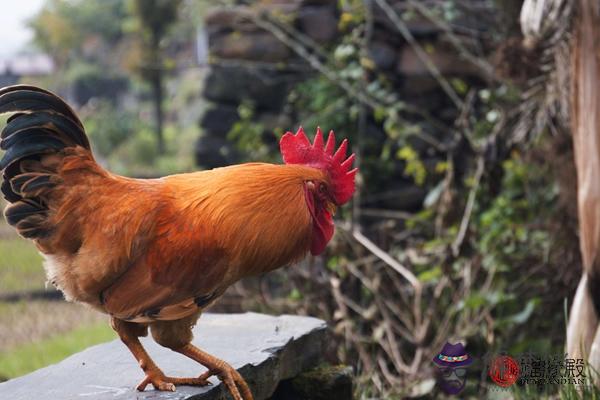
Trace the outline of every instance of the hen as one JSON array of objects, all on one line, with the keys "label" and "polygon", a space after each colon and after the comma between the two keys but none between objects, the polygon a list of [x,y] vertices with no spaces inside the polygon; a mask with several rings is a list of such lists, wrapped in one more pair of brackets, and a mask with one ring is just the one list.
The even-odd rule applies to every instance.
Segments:
[{"label": "hen", "polygon": [[[146,180],[121,177],[107,171],[95,162],[82,124],[72,109],[57,96],[38,87],[19,85],[0,89],[0,113],[14,112],[1,134],[0,148],[5,151],[0,167],[3,173],[1,191],[10,204],[5,211],[6,220],[23,236],[32,240],[44,257],[48,280],[65,294],[68,300],[81,302],[110,315],[111,325],[139,363],[146,376],[136,388],[143,391],[149,383],[159,390],[175,391],[175,385],[206,385],[210,376],[217,375],[236,400],[253,399],[248,385],[234,368],[192,345],[192,328],[202,312],[232,284],[244,277],[263,273],[300,260],[309,252],[314,255],[321,254],[334,233],[332,215],[337,207],[349,201],[354,191],[356,169],[351,169],[355,155],[346,158],[347,140],[343,141],[336,153],[334,133],[330,132],[326,144],[319,128],[312,145],[301,129],[295,134],[288,132],[281,138],[280,147],[285,164],[250,163],[211,170]],[[149,331],[156,342],[197,361],[209,370],[195,378],[166,377],[146,352],[138,339]]]}]

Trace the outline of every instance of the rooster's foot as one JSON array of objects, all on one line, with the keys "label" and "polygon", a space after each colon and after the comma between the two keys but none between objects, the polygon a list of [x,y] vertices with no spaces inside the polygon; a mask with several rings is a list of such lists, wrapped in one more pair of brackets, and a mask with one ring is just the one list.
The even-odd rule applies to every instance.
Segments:
[{"label": "rooster's foot", "polygon": [[202,379],[206,380],[211,376],[217,375],[220,380],[226,386],[234,400],[253,400],[253,397],[247,384],[243,378],[236,369],[225,363],[222,363],[219,367],[208,371],[202,374],[198,379]]},{"label": "rooster's foot", "polygon": [[165,376],[162,372],[148,372],[144,378],[137,387],[137,391],[144,391],[147,385],[150,384],[157,390],[164,391],[170,391],[174,392],[176,390],[175,385],[200,386],[206,386],[212,384],[203,376],[206,374],[196,378],[178,378]]}]

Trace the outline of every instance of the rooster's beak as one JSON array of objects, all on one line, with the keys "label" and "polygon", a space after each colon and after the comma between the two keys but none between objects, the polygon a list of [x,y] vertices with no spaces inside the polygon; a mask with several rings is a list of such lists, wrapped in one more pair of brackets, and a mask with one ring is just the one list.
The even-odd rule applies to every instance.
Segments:
[{"label": "rooster's beak", "polygon": [[328,201],[326,204],[326,208],[329,213],[333,216],[334,216],[337,210],[337,206],[333,203]]}]

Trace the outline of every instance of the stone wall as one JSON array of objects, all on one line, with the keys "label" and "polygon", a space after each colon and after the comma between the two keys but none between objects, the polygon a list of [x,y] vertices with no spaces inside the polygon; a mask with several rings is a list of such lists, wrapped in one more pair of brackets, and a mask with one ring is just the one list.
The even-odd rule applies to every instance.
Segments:
[{"label": "stone wall", "polygon": [[[210,168],[237,162],[238,158],[234,148],[226,140],[227,133],[238,119],[238,105],[245,100],[251,100],[256,109],[256,116],[268,130],[277,126],[291,126],[292,121],[287,120],[282,110],[291,87],[306,78],[312,71],[290,49],[271,34],[259,28],[251,22],[251,14],[262,12],[280,13],[290,16],[303,33],[322,45],[332,42],[337,34],[337,19],[336,1],[329,0],[315,1],[280,0],[258,2],[251,7],[242,5],[232,8],[212,8],[205,17],[205,25],[208,34],[210,58],[213,62],[205,83],[203,96],[213,104],[204,115],[200,123],[204,133],[197,144],[196,158],[199,164]],[[300,68],[289,67],[300,64]]]},{"label": "stone wall", "polygon": [[[293,129],[299,122],[293,120],[294,113],[283,109],[288,93],[294,85],[315,73],[304,61],[275,37],[252,23],[252,13],[266,12],[283,17],[302,33],[325,48],[331,48],[339,38],[338,25],[340,15],[336,0],[259,0],[250,6],[242,5],[231,8],[212,8],[206,16],[205,25],[208,33],[210,54],[212,65],[206,80],[203,96],[213,104],[202,119],[201,125],[204,135],[197,143],[197,162],[207,168],[238,162],[237,154],[225,138],[234,123],[239,120],[238,107],[246,98],[256,105],[256,119],[262,122],[266,130],[278,127]],[[452,125],[457,116],[458,111],[425,65],[385,13],[373,2],[373,30],[369,44],[369,56],[375,67],[374,73],[384,74],[393,86],[396,94],[409,104],[423,108],[442,122]],[[439,25],[414,12],[410,18],[403,19],[410,33],[427,52],[429,58],[439,71],[449,79],[459,77],[470,84],[482,80],[482,72],[461,58],[458,51],[450,44]],[[381,196],[371,201],[375,207],[406,209],[420,208],[426,192],[403,174],[404,165],[400,161],[395,172],[389,176],[389,196]],[[480,32],[485,30],[485,20],[465,18],[453,21],[461,28],[454,33],[460,37],[461,32]],[[440,156],[426,142],[416,139],[411,144],[420,152],[426,166],[434,165]],[[416,121],[420,129],[441,141],[449,140],[447,132],[424,121]],[[365,133],[381,143],[386,137],[380,124],[369,116]],[[396,11],[402,15],[410,8],[405,0],[389,0]],[[483,2],[472,0],[473,8],[477,7]],[[425,6],[434,1],[421,1]]]}]

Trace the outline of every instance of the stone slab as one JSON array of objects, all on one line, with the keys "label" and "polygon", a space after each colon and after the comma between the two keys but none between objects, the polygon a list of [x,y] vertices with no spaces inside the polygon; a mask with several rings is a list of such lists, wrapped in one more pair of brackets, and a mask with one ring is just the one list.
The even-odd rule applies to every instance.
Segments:
[{"label": "stone slab", "polygon": [[[320,319],[285,315],[277,317],[254,313],[239,314],[204,314],[194,329],[195,338],[193,343],[209,353],[227,361],[243,375],[252,390],[256,400],[266,399],[272,395],[279,381],[290,378],[318,364],[323,351],[326,334],[326,324]],[[0,384],[0,399],[25,400],[37,399],[86,400],[156,399],[175,400],[219,400],[229,398],[223,386],[215,376],[210,379],[213,385],[203,388],[179,386],[176,392],[156,392],[149,386],[145,392],[136,392],[135,387],[143,377],[143,373],[125,346],[119,340],[91,347],[66,359],[61,362]],[[142,342],[159,367],[169,376],[198,376],[205,368],[191,360],[158,345],[150,338],[142,338]]]}]

